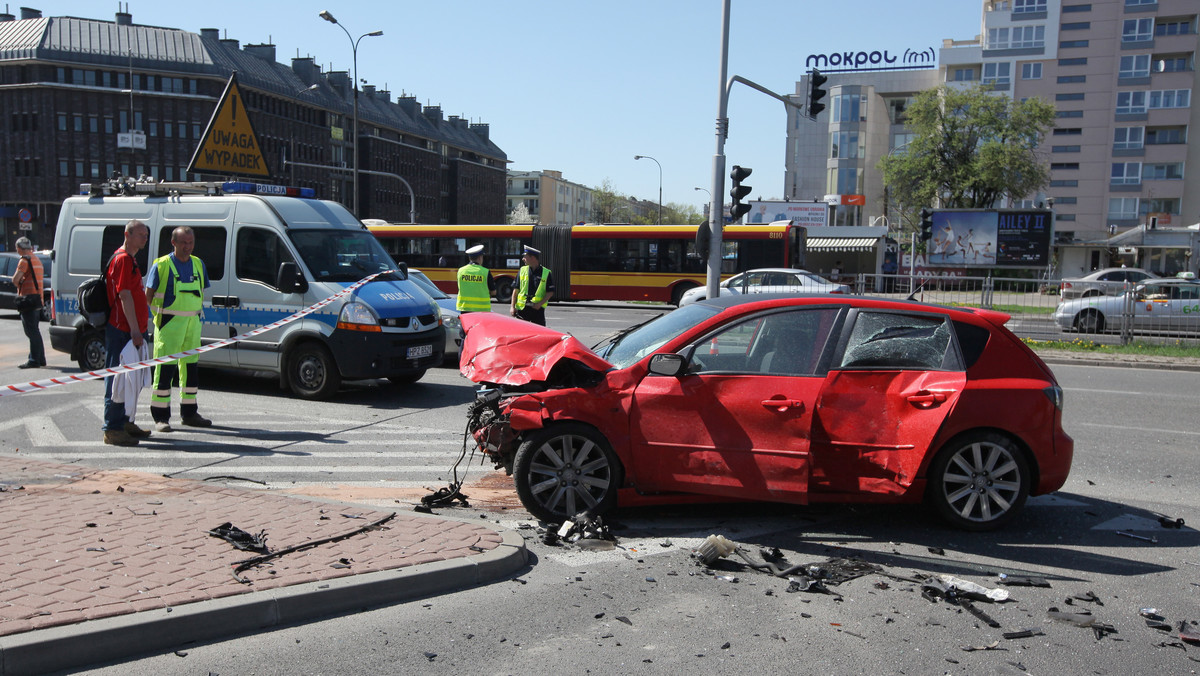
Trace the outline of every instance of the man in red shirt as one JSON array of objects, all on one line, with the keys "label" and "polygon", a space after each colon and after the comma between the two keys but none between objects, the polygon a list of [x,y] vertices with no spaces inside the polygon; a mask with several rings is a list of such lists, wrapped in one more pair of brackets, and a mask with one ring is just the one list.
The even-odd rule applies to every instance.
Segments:
[{"label": "man in red shirt", "polygon": [[[149,227],[141,221],[131,220],[125,225],[123,246],[117,249],[109,260],[106,269],[107,294],[111,309],[106,327],[106,367],[120,366],[121,352],[130,341],[139,349],[146,339],[149,311],[141,272],[134,257],[148,243]],[[140,438],[150,437],[150,432],[140,428],[128,418],[124,404],[112,400],[113,376],[106,377],[103,443],[121,446],[137,446]]]}]

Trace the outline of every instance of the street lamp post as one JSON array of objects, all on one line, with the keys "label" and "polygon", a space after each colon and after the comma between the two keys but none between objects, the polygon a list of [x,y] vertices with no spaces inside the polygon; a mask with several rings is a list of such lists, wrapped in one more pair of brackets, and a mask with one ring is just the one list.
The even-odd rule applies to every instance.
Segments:
[{"label": "street lamp post", "polygon": [[357,49],[359,41],[364,37],[373,36],[382,36],[384,31],[376,30],[359,36],[357,40],[351,36],[350,32],[334,18],[330,11],[326,10],[319,13],[320,18],[336,25],[345,32],[352,45],[353,73],[352,87],[353,91],[353,100],[352,143],[353,147],[352,176],[352,189],[353,195],[352,206],[355,216],[359,216],[359,193],[358,189],[359,167],[359,155],[357,151],[358,137],[357,133],[359,114],[358,106],[357,71]]},{"label": "street lamp post", "polygon": [[658,219],[658,224],[662,225],[662,167],[658,160],[652,157],[643,155],[635,155],[634,160],[647,159],[651,159],[658,165],[659,173],[659,180]]}]

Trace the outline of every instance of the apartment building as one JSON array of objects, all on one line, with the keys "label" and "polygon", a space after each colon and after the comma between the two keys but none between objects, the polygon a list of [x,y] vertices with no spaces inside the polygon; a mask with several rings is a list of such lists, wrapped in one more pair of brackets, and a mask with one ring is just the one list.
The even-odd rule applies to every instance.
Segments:
[{"label": "apartment building", "polygon": [[[814,123],[792,113],[789,117],[786,180],[789,198],[806,199],[821,194],[863,194],[861,215],[843,207],[842,219],[871,218],[891,211],[877,166],[880,157],[903,148],[907,140],[902,111],[906,95],[940,84],[963,87],[989,83],[997,94],[1020,100],[1038,96],[1055,104],[1058,120],[1039,148],[1052,172],[1049,186],[1013,206],[1053,205],[1061,268],[1071,273],[1119,261],[1148,266],[1162,272],[1196,268],[1196,237],[1179,246],[1154,247],[1152,238],[1124,235],[1127,231],[1176,228],[1200,222],[1200,144],[1188,144],[1189,133],[1200,121],[1192,96],[1197,84],[1196,58],[1199,3],[1194,0],[983,0],[979,34],[970,39],[943,39],[935,70],[839,73],[828,70],[829,106]],[[1110,257],[1108,238],[1117,233],[1140,249],[1124,260]],[[797,84],[796,99],[807,98],[807,78]]]},{"label": "apartment building", "polygon": [[593,221],[593,197],[591,188],[563,179],[561,171],[552,170],[532,171],[519,171],[509,170],[507,174],[506,210],[509,215],[519,204],[524,204],[531,217],[539,224],[573,224]]}]

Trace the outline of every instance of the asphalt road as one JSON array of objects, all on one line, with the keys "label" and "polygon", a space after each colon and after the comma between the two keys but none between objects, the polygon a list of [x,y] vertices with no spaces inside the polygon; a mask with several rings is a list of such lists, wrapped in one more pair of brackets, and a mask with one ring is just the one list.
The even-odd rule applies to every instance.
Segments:
[{"label": "asphalt road", "polygon": [[[1077,440],[1073,474],[1060,492],[1032,499],[1021,517],[1000,533],[970,534],[948,529],[921,508],[751,505],[624,510],[613,520],[619,548],[593,553],[542,544],[533,521],[518,508],[499,477],[472,466],[470,476],[494,482],[471,507],[440,510],[444,515],[493,521],[526,535],[535,563],[518,579],[406,604],[201,646],[96,670],[101,674],[286,673],[384,673],[677,672],[683,669],[816,673],[1191,673],[1200,667],[1200,647],[1145,625],[1138,609],[1153,606],[1170,624],[1200,619],[1200,564],[1196,486],[1200,484],[1195,373],[1066,365],[1054,368],[1066,392],[1066,429]],[[99,444],[100,384],[88,383],[0,399],[0,451],[106,467],[148,468],[194,478],[228,475],[268,482],[274,488],[368,502],[406,502],[449,478],[448,466],[461,446],[463,414],[471,388],[452,368],[441,368],[408,389],[377,382],[350,385],[333,403],[300,402],[277,390],[274,380],[205,370],[201,409],[222,427],[187,432],[128,451]],[[792,563],[824,562],[831,557],[860,556],[885,570],[830,588],[841,596],[787,591],[787,581],[729,563],[716,575],[694,563],[689,552],[711,533],[723,534],[753,551],[778,547]],[[1002,625],[995,629],[955,605],[923,599],[916,584],[896,579],[945,572],[994,588],[1001,573],[1045,577],[1051,588],[1011,587],[1011,602],[975,605]],[[551,308],[550,324],[589,339],[635,322],[650,309]],[[0,376],[7,384],[30,372],[14,369],[25,352],[18,322],[0,313]],[[1071,613],[1086,610],[1118,631],[1098,640],[1091,629],[1048,619],[1051,606]],[[1187,520],[1184,529],[1164,529],[1155,520],[1158,514]],[[1003,639],[1002,633],[1027,629],[1043,632],[1025,639]],[[50,354],[51,365],[71,373],[63,354]],[[1118,531],[1154,538],[1153,543],[1118,535]],[[1092,592],[1103,605],[1074,598]]]}]

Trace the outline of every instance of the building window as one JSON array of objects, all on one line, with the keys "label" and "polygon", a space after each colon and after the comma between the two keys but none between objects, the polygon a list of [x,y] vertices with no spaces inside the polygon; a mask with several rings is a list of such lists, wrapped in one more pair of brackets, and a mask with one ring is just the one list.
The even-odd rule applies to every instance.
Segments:
[{"label": "building window", "polygon": [[1085,93],[1080,92],[1075,93],[1062,93],[1056,94],[1055,99],[1057,101],[1073,101],[1084,100]]},{"label": "building window", "polygon": [[1091,4],[1077,4],[1073,5],[1064,5],[1061,9],[1062,13],[1067,13],[1090,12],[1092,7]]},{"label": "building window", "polygon": [[1079,110],[1069,110],[1067,111],[1056,111],[1056,118],[1083,118],[1083,111]]},{"label": "building window", "polygon": [[1077,197],[1071,196],[1066,197],[1059,197],[1055,198],[1057,203],[1067,205],[1072,205],[1077,204]]},{"label": "building window", "polygon": [[1060,179],[1058,180],[1051,180],[1049,185],[1052,187],[1078,187],[1078,179]]},{"label": "building window", "polygon": [[1024,63],[1022,66],[1022,79],[1027,80],[1034,80],[1042,78],[1042,63]]},{"label": "building window", "polygon": [[1183,163],[1157,163],[1143,165],[1142,178],[1146,180],[1179,180],[1183,178]]},{"label": "building window", "polygon": [[83,132],[83,119],[81,115],[73,115],[73,127],[74,131],[79,132]]},{"label": "building window", "polygon": [[867,121],[867,108],[865,95],[852,94],[833,96],[832,122],[844,122]]},{"label": "building window", "polygon": [[69,170],[69,162],[65,160],[59,160],[59,177],[66,177],[70,175]]},{"label": "building window", "polygon": [[830,169],[828,174],[827,193],[832,194],[862,194],[863,169],[854,168],[842,168],[838,169]]},{"label": "building window", "polygon": [[1076,153],[1081,151],[1081,146],[1077,145],[1054,145],[1052,148],[1052,153]]},{"label": "building window", "polygon": [[974,68],[957,68],[954,72],[953,81],[959,82],[972,81],[976,80],[975,72],[976,72]]},{"label": "building window", "polygon": [[1180,200],[1176,198],[1149,198],[1142,201],[1141,206],[1141,213],[1155,213],[1180,214]]},{"label": "building window", "polygon": [[1047,0],[1014,0],[1012,13],[1016,14],[1038,12],[1047,12]]},{"label": "building window", "polygon": [[982,80],[983,84],[998,85],[1006,85],[1010,83],[1011,62],[1006,62],[983,63],[983,76]]},{"label": "building window", "polygon": [[1071,66],[1080,66],[1087,65],[1088,61],[1087,57],[1079,57],[1075,58],[1066,58],[1058,60],[1058,66],[1062,67]]},{"label": "building window", "polygon": [[859,132],[833,132],[831,138],[830,159],[856,159],[865,157],[865,144],[859,142]]},{"label": "building window", "polygon": [[1157,58],[1154,62],[1154,71],[1159,73],[1170,72],[1189,72],[1193,70],[1191,63],[1191,57],[1187,55],[1173,55]]},{"label": "building window", "polygon": [[1186,127],[1181,126],[1179,127],[1171,127],[1151,128],[1146,130],[1145,139],[1145,145],[1185,144],[1187,141]]},{"label": "building window", "polygon": [[1045,25],[1021,26],[989,29],[986,50],[1008,49],[1039,48],[1044,46]]},{"label": "building window", "polygon": [[1116,114],[1138,114],[1146,112],[1146,91],[1133,91],[1131,92],[1117,92]]},{"label": "building window", "polygon": [[1125,6],[1130,7],[1146,5],[1156,5],[1159,0],[1125,0]]},{"label": "building window", "polygon": [[1135,149],[1139,149],[1143,147],[1144,127],[1134,127],[1120,128],[1114,129],[1114,137],[1113,150]]},{"label": "building window", "polygon": [[1057,128],[1053,130],[1053,135],[1060,136],[1082,135],[1082,128]]},{"label": "building window", "polygon": [[1088,40],[1072,40],[1070,41],[1060,41],[1059,46],[1061,48],[1086,48],[1090,45]]},{"label": "building window", "polygon": [[114,130],[114,122],[113,117],[109,116],[104,118],[104,125],[106,134],[112,134]]},{"label": "building window", "polygon": [[77,161],[74,163],[75,167],[75,176],[80,178],[84,177],[84,163],[81,161]]},{"label": "building window", "polygon": [[[158,123],[155,121],[150,121],[148,127],[148,136],[152,137],[156,137],[158,134]],[[170,125],[167,125],[168,130]]]},{"label": "building window", "polygon": [[1141,183],[1141,162],[1128,162],[1122,163],[1118,162],[1112,164],[1110,183],[1120,185],[1136,185]]},{"label": "building window", "polygon": [[1076,214],[1056,214],[1055,219],[1057,221],[1071,222],[1076,220]]},{"label": "building window", "polygon": [[1128,19],[1123,21],[1122,32],[1122,42],[1124,43],[1148,41],[1152,39],[1154,27],[1152,18],[1140,18],[1136,19]]},{"label": "building window", "polygon": [[92,133],[99,133],[99,120],[96,116],[91,116],[88,121],[89,123],[89,131]]},{"label": "building window", "polygon": [[1050,167],[1052,171],[1058,171],[1079,170],[1081,164],[1077,163],[1052,163]]},{"label": "building window", "polygon": [[60,112],[57,116],[57,127],[59,131],[67,131],[67,115]]},{"label": "building window", "polygon": [[169,122],[165,122],[163,126],[164,130],[164,136],[167,138],[173,138],[174,125]]},{"label": "building window", "polygon": [[1156,36],[1188,35],[1192,34],[1191,23],[1192,19],[1171,19],[1160,22],[1156,25],[1154,31]]},{"label": "building window", "polygon": [[1190,104],[1190,90],[1186,89],[1181,89],[1177,90],[1162,90],[1149,92],[1149,109],[1177,108],[1187,108]]},{"label": "building window", "polygon": [[1071,76],[1059,76],[1055,79],[1058,84],[1071,83],[1082,83],[1086,82],[1086,75],[1073,75]]},{"label": "building window", "polygon": [[1080,30],[1085,30],[1090,29],[1090,22],[1075,22],[1073,23],[1065,23],[1061,24],[1060,29],[1061,31]]},{"label": "building window", "polygon": [[1138,217],[1138,206],[1139,198],[1133,197],[1124,197],[1120,198],[1109,198],[1108,216],[1110,220],[1135,219]]},{"label": "building window", "polygon": [[1150,75],[1150,54],[1139,54],[1137,55],[1128,55],[1120,57],[1119,65],[1118,78],[1124,78],[1147,77]]}]

